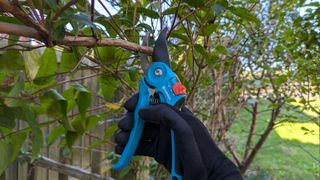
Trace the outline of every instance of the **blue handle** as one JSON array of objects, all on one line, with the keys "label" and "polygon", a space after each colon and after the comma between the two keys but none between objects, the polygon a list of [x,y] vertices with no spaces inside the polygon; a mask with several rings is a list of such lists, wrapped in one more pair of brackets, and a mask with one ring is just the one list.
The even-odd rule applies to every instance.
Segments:
[{"label": "blue handle", "polygon": [[171,138],[172,154],[172,158],[171,169],[170,180],[182,180],[182,176],[177,174],[175,171],[175,158],[176,160],[175,153],[175,143],[174,132],[171,128],[170,132],[171,134]]},{"label": "blue handle", "polygon": [[[186,94],[184,93],[175,94],[172,89],[175,84],[179,82],[176,76],[172,70],[165,63],[159,62],[155,62],[151,64],[148,70],[146,77],[141,79],[139,85],[139,98],[134,113],[134,125],[131,131],[130,135],[129,140],[119,160],[113,167],[116,171],[126,166],[130,161],[135,152],[138,145],[140,141],[144,126],[144,120],[141,119],[139,115],[139,110],[149,105],[149,86],[155,89],[160,96],[160,103],[165,103],[174,106],[183,99],[185,98]],[[170,180],[182,180],[182,176],[176,173],[175,168],[175,162],[176,158],[175,153],[175,145],[174,132],[171,128],[171,136],[172,156],[171,173]],[[159,72],[160,69],[162,73],[154,73],[157,71]]]},{"label": "blue handle", "polygon": [[139,115],[139,110],[149,105],[149,98],[145,98],[149,96],[149,91],[148,87],[145,82],[143,78],[141,81],[140,79],[139,90],[139,97],[134,113],[134,125],[132,130],[131,131],[128,143],[127,143],[123,152],[119,160],[113,167],[116,170],[118,170],[128,165],[128,164],[135,152],[138,145],[140,141],[144,126],[144,120],[141,119]]}]

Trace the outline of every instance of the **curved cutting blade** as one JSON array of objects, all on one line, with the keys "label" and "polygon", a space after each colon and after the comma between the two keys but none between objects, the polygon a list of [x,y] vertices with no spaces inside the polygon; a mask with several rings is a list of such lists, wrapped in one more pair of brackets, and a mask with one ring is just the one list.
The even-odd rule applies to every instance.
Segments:
[{"label": "curved cutting blade", "polygon": [[165,28],[160,34],[155,44],[153,53],[152,58],[152,62],[162,62],[166,64],[170,67],[170,58],[168,50],[166,38],[167,32],[167,28]]}]

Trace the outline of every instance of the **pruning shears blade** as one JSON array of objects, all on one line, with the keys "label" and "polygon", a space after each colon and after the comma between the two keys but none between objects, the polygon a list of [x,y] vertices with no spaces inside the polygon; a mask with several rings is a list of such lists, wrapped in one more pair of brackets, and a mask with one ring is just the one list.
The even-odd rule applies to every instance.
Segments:
[{"label": "pruning shears blade", "polygon": [[163,29],[165,30],[162,30],[155,44],[152,57],[152,62],[162,62],[166,64],[170,67],[170,58],[168,50],[166,38],[167,32],[167,28]]},{"label": "pruning shears blade", "polygon": [[[139,53],[140,58],[141,68],[142,69],[144,74],[146,74],[148,67],[149,69],[150,63],[148,60],[148,56],[147,54]],[[142,37],[143,42],[142,45],[145,46],[149,46],[149,32],[146,32],[145,36]]]}]

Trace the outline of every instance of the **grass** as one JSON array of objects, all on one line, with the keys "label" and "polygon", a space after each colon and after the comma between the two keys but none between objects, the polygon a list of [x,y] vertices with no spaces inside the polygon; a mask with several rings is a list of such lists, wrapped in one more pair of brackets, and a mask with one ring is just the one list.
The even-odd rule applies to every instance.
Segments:
[{"label": "grass", "polygon": [[[315,114],[310,112],[306,113],[298,109],[294,110],[284,108],[279,119],[285,120],[284,119],[291,121],[281,123],[272,131],[251,165],[247,174],[251,175],[245,179],[267,179],[271,177],[278,179],[291,179],[289,180],[300,179],[320,179],[320,153],[319,126],[309,119],[314,117]],[[251,118],[251,114],[244,110],[241,114],[237,122],[232,125],[228,135],[234,139],[236,143],[235,146],[241,158],[243,152],[250,126]],[[270,118],[270,111],[260,113],[257,122],[257,134],[254,138],[254,142],[258,141],[259,136],[267,126],[267,123]],[[267,102],[260,102],[259,111],[269,109]],[[285,105],[288,107],[292,107],[292,105]],[[295,105],[300,105],[296,103]]]}]

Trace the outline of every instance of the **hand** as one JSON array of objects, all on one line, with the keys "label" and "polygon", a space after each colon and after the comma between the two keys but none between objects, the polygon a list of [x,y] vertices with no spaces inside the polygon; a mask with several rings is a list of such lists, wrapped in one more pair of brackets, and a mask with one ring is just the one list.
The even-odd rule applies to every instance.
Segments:
[{"label": "hand", "polygon": [[[171,168],[171,142],[170,129],[174,129],[175,135],[176,155],[178,158],[178,162],[182,166],[178,173],[182,174],[184,179],[242,179],[240,173],[236,167],[218,148],[213,141],[204,125],[184,106],[180,112],[177,108],[164,104],[150,106],[144,109],[141,109],[139,113],[141,118],[145,120],[145,125],[143,133],[135,154],[153,157],[159,163],[165,166],[165,167],[169,172]],[[128,141],[131,129],[133,128],[134,110],[138,99],[138,95],[135,95],[126,102],[124,106],[127,110],[127,112],[123,119],[118,124],[120,131],[116,134],[115,138],[117,145],[115,151],[120,155],[123,151],[125,146]]]}]

